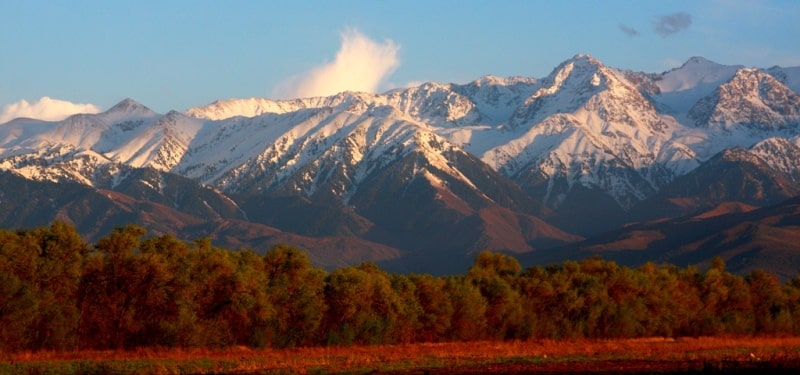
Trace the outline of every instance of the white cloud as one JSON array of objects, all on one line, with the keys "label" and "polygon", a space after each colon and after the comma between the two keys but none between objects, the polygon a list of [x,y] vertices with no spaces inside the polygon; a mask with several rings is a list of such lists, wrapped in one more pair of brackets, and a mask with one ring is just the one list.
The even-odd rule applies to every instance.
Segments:
[{"label": "white cloud", "polygon": [[275,91],[276,96],[293,98],[302,97],[328,96],[345,91],[376,92],[380,85],[399,65],[398,53],[400,46],[388,39],[381,43],[374,41],[355,29],[348,29],[341,33],[341,46],[333,61],[317,67],[298,77],[294,77],[280,85]]},{"label": "white cloud", "polygon": [[34,102],[29,102],[23,99],[18,102],[7,105],[5,105],[0,113],[0,123],[4,123],[19,117],[26,117],[49,121],[55,121],[62,120],[76,113],[97,113],[101,111],[100,108],[92,104],[73,103],[68,101],[53,99],[45,96]]}]

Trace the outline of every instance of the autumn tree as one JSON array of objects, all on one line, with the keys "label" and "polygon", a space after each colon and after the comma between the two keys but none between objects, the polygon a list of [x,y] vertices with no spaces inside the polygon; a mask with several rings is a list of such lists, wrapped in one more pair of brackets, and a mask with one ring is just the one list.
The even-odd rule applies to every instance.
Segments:
[{"label": "autumn tree", "polygon": [[411,275],[410,280],[414,285],[414,297],[418,304],[420,310],[417,319],[419,329],[417,335],[418,341],[432,342],[447,340],[447,334],[451,327],[454,311],[452,296],[448,295],[447,283],[445,279],[441,278],[437,278],[430,275]]},{"label": "autumn tree", "polygon": [[371,263],[365,263],[356,267],[348,267],[335,270],[326,277],[325,298],[328,309],[324,324],[320,327],[327,337],[327,343],[340,345],[391,343],[395,341],[393,334],[400,314],[401,304],[391,285],[388,275]]},{"label": "autumn tree", "polygon": [[18,232],[20,242],[17,250],[23,252],[19,265],[28,269],[19,275],[32,288],[38,299],[38,306],[32,324],[28,329],[31,349],[70,349],[75,347],[79,320],[79,313],[77,307],[77,298],[84,257],[91,250],[73,227],[59,220],[48,227],[43,227],[28,231]]},{"label": "autumn tree", "polygon": [[521,269],[520,264],[511,256],[484,251],[479,254],[474,264],[468,271],[467,279],[480,290],[487,303],[486,314],[486,321],[491,337],[496,339],[523,338],[529,336],[531,328],[525,320],[519,293],[512,285],[515,281]]},{"label": "autumn tree", "polygon": [[516,288],[522,297],[522,306],[524,313],[524,318],[530,326],[532,336],[542,338],[559,338],[563,333],[558,317],[562,314],[554,314],[555,311],[560,311],[562,301],[559,297],[565,292],[560,283],[554,282],[553,267],[546,270],[542,267],[532,267],[525,270],[516,281]]},{"label": "autumn tree", "polygon": [[81,338],[83,346],[99,348],[124,348],[140,346],[169,345],[172,335],[167,327],[170,321],[177,318],[174,277],[164,254],[156,252],[139,253],[142,238],[146,233],[142,227],[128,226],[116,230],[110,235],[99,240],[96,246],[96,253],[90,257],[82,278],[80,298],[81,316]]},{"label": "autumn tree", "polygon": [[11,263],[6,257],[6,251],[8,246],[7,235],[14,236],[5,231],[0,231],[0,351],[14,351],[29,348],[31,340],[28,332],[37,316],[39,300],[30,284],[19,279],[12,271]]},{"label": "autumn tree", "polygon": [[785,308],[788,312],[789,316],[791,329],[786,331],[789,333],[796,334],[800,333],[800,276],[792,279],[783,286],[783,292],[785,304]]},{"label": "autumn tree", "polygon": [[274,310],[268,299],[265,286],[267,282],[263,272],[263,259],[250,251],[232,252],[211,246],[210,241],[205,240],[196,242],[196,250],[190,253],[192,265],[190,282],[193,287],[192,294],[195,303],[196,327],[196,335],[191,341],[191,346],[219,346],[242,345],[262,346],[266,344],[265,333],[268,327],[268,323],[274,314]]},{"label": "autumn tree", "polygon": [[146,237],[145,229],[135,226],[119,227],[90,248],[70,225],[58,222],[50,226],[30,230],[0,231],[0,350],[67,350],[79,348],[114,349],[162,346],[195,347],[226,347],[235,345],[291,347],[324,343],[337,345],[540,338],[679,336],[743,334],[797,334],[800,330],[800,277],[782,285],[777,277],[760,270],[743,277],[726,272],[722,258],[715,258],[707,271],[648,263],[634,270],[597,257],[523,270],[511,256],[488,252],[480,253],[466,275],[442,277],[427,275],[390,275],[371,263],[337,269],[329,274],[313,266],[306,253],[289,246],[275,246],[262,256],[250,250],[234,251],[214,247],[208,238],[188,244],[169,235]]},{"label": "autumn tree", "polygon": [[763,334],[776,334],[792,332],[792,319],[791,312],[787,305],[787,297],[777,277],[762,270],[757,270],[746,276],[746,281],[749,287],[753,312],[754,326],[754,331]]},{"label": "autumn tree", "polygon": [[396,343],[408,343],[416,340],[420,329],[420,323],[419,319],[422,314],[422,307],[417,299],[416,288],[416,284],[406,275],[394,274],[389,276],[391,287],[399,302],[397,314],[397,322],[394,326],[394,329],[392,341]]},{"label": "autumn tree", "polygon": [[734,334],[748,334],[754,332],[754,326],[749,287],[742,277],[725,272],[725,265],[723,260],[718,257],[713,260],[712,265],[699,280],[698,292],[701,300],[701,307],[698,312],[697,320],[698,334],[707,335]]},{"label": "autumn tree", "polygon": [[445,340],[459,341],[466,341],[484,339],[489,337],[486,313],[488,308],[486,300],[481,293],[480,289],[469,280],[462,276],[453,276],[445,278],[445,295],[450,297],[450,304],[453,310],[449,328],[445,336]]},{"label": "autumn tree", "polygon": [[674,266],[657,266],[652,263],[647,263],[637,270],[638,277],[641,281],[641,300],[646,310],[646,317],[644,323],[644,336],[662,336],[671,337],[685,335],[690,332],[694,316],[700,305],[700,300],[695,286],[691,281],[695,272],[693,269],[681,270]]},{"label": "autumn tree", "polygon": [[287,347],[311,344],[316,340],[318,331],[326,310],[324,292],[325,272],[313,266],[306,253],[295,248],[281,245],[271,248],[264,256],[264,269],[266,281],[266,294],[275,311],[274,316],[269,319],[268,325],[270,340],[273,345],[280,347]]}]

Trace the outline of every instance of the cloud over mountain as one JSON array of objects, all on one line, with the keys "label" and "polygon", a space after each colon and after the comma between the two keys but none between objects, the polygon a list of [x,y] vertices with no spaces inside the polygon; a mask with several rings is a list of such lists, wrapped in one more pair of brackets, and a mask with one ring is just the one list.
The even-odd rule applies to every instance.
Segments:
[{"label": "cloud over mountain", "polygon": [[325,96],[347,91],[376,92],[379,86],[399,65],[398,53],[400,46],[390,39],[378,43],[355,29],[348,29],[341,33],[341,46],[334,60],[319,66],[299,76],[293,78],[280,85],[276,90],[276,95],[283,97],[306,97]]},{"label": "cloud over mountain", "polygon": [[671,14],[659,16],[655,25],[655,29],[657,33],[664,37],[674,34],[686,29],[691,25],[692,21],[691,15],[685,12],[680,12]]},{"label": "cloud over mountain", "polygon": [[94,104],[74,103],[67,101],[55,99],[45,96],[34,102],[29,102],[23,99],[18,102],[10,104],[4,106],[0,112],[0,123],[4,123],[19,117],[26,117],[49,121],[55,121],[62,120],[71,115],[78,113],[97,113],[102,110]]},{"label": "cloud over mountain", "polygon": [[629,36],[637,36],[641,34],[635,29],[626,25],[620,23],[619,27],[620,31]]}]

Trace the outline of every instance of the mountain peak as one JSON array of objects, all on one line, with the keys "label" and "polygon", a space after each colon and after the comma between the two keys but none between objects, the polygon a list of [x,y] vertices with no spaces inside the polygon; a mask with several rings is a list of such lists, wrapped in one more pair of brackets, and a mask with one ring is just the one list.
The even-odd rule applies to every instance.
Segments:
[{"label": "mountain peak", "polygon": [[108,113],[121,113],[131,115],[138,115],[148,117],[157,114],[149,108],[134,100],[130,98],[126,98],[121,101],[105,112]]},{"label": "mountain peak", "polygon": [[253,117],[266,113],[283,113],[280,109],[282,103],[288,103],[269,100],[270,99],[251,97],[253,98],[234,98],[217,100],[209,104],[203,106],[193,107],[185,111],[186,115],[197,118],[213,120],[219,120],[236,116]]},{"label": "mountain peak", "polygon": [[[634,86],[624,81],[615,69],[608,68],[590,55],[579,54],[563,62],[544,78],[536,91],[526,99],[522,106],[516,109],[510,123],[513,128],[525,124],[532,124],[542,121],[548,116],[558,113],[573,113],[585,105],[599,94],[604,93],[605,99],[597,98],[595,103],[590,105],[597,109],[613,102],[636,102],[640,110],[651,111],[646,101]],[[614,116],[625,111],[610,109],[605,113]],[[610,120],[609,116],[603,120]]]},{"label": "mountain peak", "polygon": [[675,103],[671,102],[667,104],[676,109],[687,109],[695,102],[704,96],[709,94],[715,87],[729,80],[735,73],[739,69],[744,67],[740,65],[732,66],[719,64],[699,56],[689,58],[682,66],[670,70],[661,74],[657,84],[662,94],[677,92],[684,92],[672,98],[682,103]]},{"label": "mountain peak", "polygon": [[477,85],[490,85],[503,84],[505,80],[504,78],[497,76],[489,74],[480,77],[474,81],[473,82]]},{"label": "mountain peak", "polygon": [[795,144],[786,138],[782,137],[769,137],[754,144],[750,149],[753,150],[759,150],[771,148],[771,149],[784,148],[792,148],[797,147]]},{"label": "mountain peak", "polygon": [[571,58],[560,64],[558,69],[568,65],[588,67],[603,67],[604,64],[592,56],[587,54],[581,54],[583,53],[575,55]]},{"label": "mountain peak", "polygon": [[577,74],[577,75],[581,76],[586,73],[594,72],[605,66],[602,63],[589,55],[583,54],[577,54],[574,57],[563,62],[556,67],[546,79],[546,81],[559,84],[569,77]]},{"label": "mountain peak", "polygon": [[684,67],[692,65],[722,65],[717,63],[700,56],[693,56],[688,59],[681,67]]},{"label": "mountain peak", "polygon": [[575,55],[569,60],[574,61],[578,61],[578,60],[591,62],[594,63],[599,63],[599,61],[589,54],[579,53]]},{"label": "mountain peak", "polygon": [[761,71],[755,68],[749,68],[746,67],[738,69],[735,75],[737,77],[746,76],[755,74],[757,76],[767,76],[768,74]]},{"label": "mountain peak", "polygon": [[734,126],[744,126],[753,130],[775,130],[783,128],[789,129],[794,127],[800,120],[800,96],[769,74],[755,68],[739,68],[727,82],[721,85],[711,94],[698,101],[688,113],[689,118],[694,119],[696,125],[713,127],[730,128]]},{"label": "mountain peak", "polygon": [[582,77],[587,74],[603,73],[599,71],[606,69],[604,64],[591,56],[586,54],[577,54],[572,58],[565,61],[558,65],[545,80],[559,84],[569,77]]},{"label": "mountain peak", "polygon": [[722,150],[721,152],[711,158],[710,160],[731,162],[747,162],[755,164],[762,162],[756,156],[747,149],[741,146],[736,146],[726,149]]}]

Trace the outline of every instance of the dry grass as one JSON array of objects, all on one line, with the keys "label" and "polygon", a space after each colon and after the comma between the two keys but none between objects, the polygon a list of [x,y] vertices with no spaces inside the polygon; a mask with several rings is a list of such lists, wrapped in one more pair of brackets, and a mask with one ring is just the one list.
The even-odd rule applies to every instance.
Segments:
[{"label": "dry grass", "polygon": [[366,370],[384,372],[409,372],[421,369],[446,369],[478,367],[496,364],[522,364],[546,369],[559,364],[619,362],[629,361],[670,364],[710,361],[763,362],[778,360],[788,363],[800,363],[800,337],[769,338],[763,337],[714,337],[709,338],[590,340],[562,341],[544,340],[500,342],[437,343],[384,346],[295,348],[297,349],[251,349],[243,347],[217,350],[205,349],[141,349],[133,351],[93,351],[18,353],[1,355],[0,363],[15,366],[46,363],[50,366],[73,363],[123,363],[136,361],[145,372],[173,373],[192,372],[217,372],[260,373],[269,372],[305,374],[310,373],[358,372]]}]

